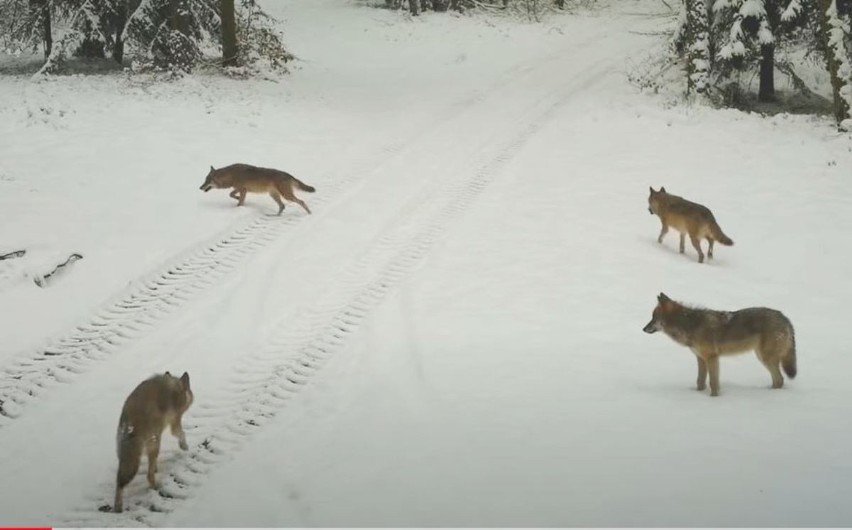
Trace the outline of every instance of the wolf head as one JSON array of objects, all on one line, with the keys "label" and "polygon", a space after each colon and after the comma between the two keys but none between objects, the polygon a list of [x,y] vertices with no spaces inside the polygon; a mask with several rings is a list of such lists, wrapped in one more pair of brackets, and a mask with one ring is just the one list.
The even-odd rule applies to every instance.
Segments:
[{"label": "wolf head", "polygon": [[659,210],[659,204],[662,196],[666,194],[666,191],[664,187],[661,187],[659,191],[655,191],[653,187],[649,187],[650,193],[648,200],[649,207],[648,209],[650,214],[653,215],[657,214]]},{"label": "wolf head", "polygon": [[190,386],[190,378],[188,372],[184,372],[180,379],[181,388],[184,390],[186,398],[186,409],[188,409],[192,404],[194,400],[194,395]]},{"label": "wolf head", "polygon": [[210,166],[210,171],[206,177],[204,182],[199,189],[205,192],[212,190],[210,189],[226,187],[228,186],[224,186],[216,172],[216,169],[212,166]]},{"label": "wolf head", "polygon": [[169,371],[165,371],[165,375],[175,382],[178,387],[183,393],[183,406],[180,407],[182,412],[186,411],[193,403],[194,397],[190,384],[190,377],[188,372],[184,372],[180,378],[174,377]]},{"label": "wolf head", "polygon": [[669,314],[676,309],[676,302],[672,301],[668,296],[663,293],[660,293],[657,298],[658,302],[652,313],[652,319],[644,326],[643,331],[647,333],[652,334],[659,331],[663,331],[666,319]]}]

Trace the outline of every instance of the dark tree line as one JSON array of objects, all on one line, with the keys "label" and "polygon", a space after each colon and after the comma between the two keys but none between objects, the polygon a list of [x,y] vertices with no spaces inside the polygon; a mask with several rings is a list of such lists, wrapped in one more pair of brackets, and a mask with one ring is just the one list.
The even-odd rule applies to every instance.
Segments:
[{"label": "dark tree line", "polygon": [[413,16],[419,15],[421,11],[428,10],[437,12],[458,11],[462,11],[478,7],[492,7],[505,9],[511,4],[522,4],[528,10],[538,9],[539,5],[549,3],[560,9],[564,9],[565,5],[565,0],[456,0],[385,0],[386,7],[393,9],[398,9],[405,6]]},{"label": "dark tree line", "polygon": [[779,46],[789,43],[799,44],[823,57],[832,81],[835,115],[839,124],[849,119],[852,102],[852,26],[850,22],[852,0],[683,0],[680,22],[674,40],[677,51],[686,59],[688,91],[705,95],[726,83],[732,83],[736,72],[755,71],[759,77],[758,100],[771,102],[776,98],[775,83],[775,70],[780,69],[793,75],[790,66],[778,60],[776,52]]},{"label": "dark tree line", "polygon": [[138,64],[159,69],[190,70],[203,61],[210,60],[210,50],[221,49],[221,64],[225,66],[245,66],[265,59],[272,67],[280,67],[292,58],[284,46],[271,18],[252,0],[188,0],[0,0],[0,37],[5,50],[20,51],[42,48],[45,60],[42,71],[49,72],[59,67],[70,56],[94,58],[110,58],[122,65],[129,49]]}]

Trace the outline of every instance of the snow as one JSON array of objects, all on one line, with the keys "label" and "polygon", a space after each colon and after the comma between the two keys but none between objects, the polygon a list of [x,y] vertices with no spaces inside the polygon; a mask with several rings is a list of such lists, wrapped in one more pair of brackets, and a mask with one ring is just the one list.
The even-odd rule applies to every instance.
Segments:
[{"label": "snow", "polygon": [[764,4],[764,0],[743,0],[741,7],[740,5],[739,14],[744,18],[748,18],[750,17],[758,19],[762,19],[766,17],[766,12]]},{"label": "snow", "polygon": [[758,31],[758,41],[761,45],[765,45],[772,44],[775,40],[767,20],[765,18],[761,23],[760,29]]},{"label": "snow", "polygon": [[799,0],[791,0],[787,6],[782,13],[781,18],[782,22],[790,22],[794,20],[800,13],[802,11],[802,7]]},{"label": "snow", "polygon": [[[426,13],[419,19],[335,0],[296,0],[268,5],[284,20],[286,41],[301,60],[289,76],[272,81],[237,81],[195,74],[168,84],[140,76],[0,78],[0,254],[26,247],[27,256],[0,262],[2,406],[11,417],[0,417],[0,512],[8,523],[68,526],[516,526],[830,526],[847,524],[852,516],[848,447],[851,358],[845,350],[846,301],[852,294],[843,235],[852,230],[851,135],[838,133],[829,119],[784,115],[770,118],[697,106],[668,106],[631,88],[623,73],[662,37],[649,36],[663,24],[657,1],[613,2],[601,12],[558,15],[539,25],[502,19]],[[784,311],[797,329],[799,376],[777,391],[754,355],[722,359],[720,397],[694,391],[695,363],[689,351],[663,336],[642,333],[660,291],[682,302],[719,309],[764,305]],[[119,515],[96,511],[111,501],[115,466],[114,435],[122,402],[139,380],[165,370],[190,373],[196,400],[184,419],[190,451],[166,434],[160,462],[161,495],[147,490],[141,474],[125,491],[126,513]],[[736,246],[717,246],[715,259],[699,266],[693,250],[679,256],[675,232],[658,245],[659,221],[647,212],[648,186],[660,187],[709,206]],[[199,191],[208,168],[238,161],[282,168],[317,188],[316,194],[299,193],[315,214],[290,205],[278,219],[271,198],[254,194],[238,209],[224,191]],[[44,290],[26,278],[75,251],[85,257]]]},{"label": "snow", "polygon": [[734,56],[741,56],[745,55],[746,51],[745,46],[742,41],[737,40],[725,44],[720,50],[719,57],[724,59],[728,59]]}]

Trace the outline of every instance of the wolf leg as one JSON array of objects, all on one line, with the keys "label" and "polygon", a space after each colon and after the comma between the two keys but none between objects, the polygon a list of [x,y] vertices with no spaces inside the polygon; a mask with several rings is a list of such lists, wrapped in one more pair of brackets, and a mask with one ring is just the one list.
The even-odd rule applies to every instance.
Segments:
[{"label": "wolf leg", "polygon": [[179,442],[179,447],[183,450],[188,450],[188,446],[185,434],[182,428],[181,419],[182,418],[178,417],[170,424],[171,432],[174,436],[178,438]]},{"label": "wolf leg", "polygon": [[160,436],[153,436],[146,445],[148,462],[147,477],[148,482],[151,488],[155,489],[159,488],[156,481],[157,465],[157,461],[160,448]]},{"label": "wolf leg", "polygon": [[704,263],[704,254],[701,248],[700,239],[694,235],[690,234],[690,239],[693,246],[696,250],[698,254],[698,259],[699,263]]},{"label": "wolf leg", "polygon": [[705,360],[709,374],[709,381],[711,392],[711,396],[715,397],[719,395],[719,356],[713,355],[706,358]]},{"label": "wolf leg", "polygon": [[705,390],[706,386],[707,374],[707,365],[701,357],[696,355],[697,362],[698,366],[697,385],[697,390],[701,391]]},{"label": "wolf leg", "polygon": [[311,212],[305,202],[304,202],[293,194],[291,190],[287,190],[287,193],[284,193],[284,198],[290,201],[300,205],[309,215]]},{"label": "wolf leg", "polygon": [[759,346],[756,352],[759,359],[770,373],[772,380],[772,388],[776,389],[783,388],[784,380],[780,367],[780,357],[772,351],[766,351],[767,348]]},{"label": "wolf leg", "polygon": [[284,203],[281,199],[280,194],[276,191],[272,191],[268,193],[275,201],[278,204],[279,208],[278,215],[281,215],[285,208],[285,204]]}]

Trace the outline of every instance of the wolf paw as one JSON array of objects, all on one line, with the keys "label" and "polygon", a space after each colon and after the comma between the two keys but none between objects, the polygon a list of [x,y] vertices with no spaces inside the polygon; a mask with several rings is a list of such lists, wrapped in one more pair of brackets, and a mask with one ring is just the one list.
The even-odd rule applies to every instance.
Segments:
[{"label": "wolf paw", "polygon": [[189,449],[187,442],[185,440],[180,440],[179,443],[180,450],[181,449],[185,451]]}]

